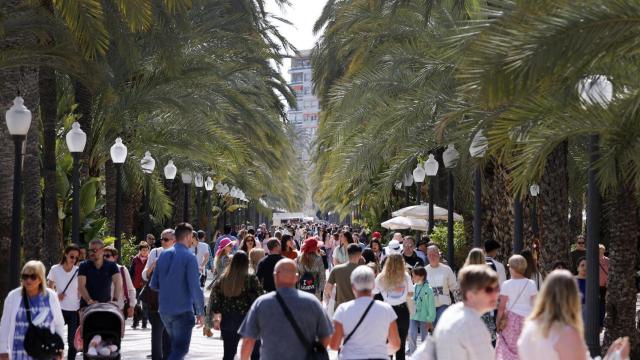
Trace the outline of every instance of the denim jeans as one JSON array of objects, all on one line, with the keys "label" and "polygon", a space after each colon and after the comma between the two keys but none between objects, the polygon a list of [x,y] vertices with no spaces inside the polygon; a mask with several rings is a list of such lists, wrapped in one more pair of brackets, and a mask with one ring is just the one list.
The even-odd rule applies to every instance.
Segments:
[{"label": "denim jeans", "polygon": [[433,324],[435,329],[435,327],[443,312],[447,309],[449,305],[442,305],[438,307],[436,307],[436,316]]},{"label": "denim jeans", "polygon": [[427,331],[425,330],[425,326],[426,322],[419,321],[415,320],[410,320],[409,330],[408,334],[407,343],[407,351],[410,355],[416,350],[417,344],[417,339],[418,331],[420,332],[421,340],[423,343],[427,335]]},{"label": "denim jeans", "polygon": [[79,324],[79,318],[78,311],[72,311],[62,310],[63,317],[68,329],[67,335],[68,353],[68,360],[74,360],[76,356],[76,350],[74,345],[74,337]]},{"label": "denim jeans", "polygon": [[195,317],[193,312],[185,312],[185,313],[173,315],[164,314],[160,314],[163,323],[171,341],[171,349],[167,358],[169,360],[181,360],[185,358],[189,350],[192,332],[195,324]]},{"label": "denim jeans", "polygon": [[151,346],[152,360],[166,360],[171,348],[170,339],[158,312],[156,311],[149,311],[149,321],[151,325]]}]

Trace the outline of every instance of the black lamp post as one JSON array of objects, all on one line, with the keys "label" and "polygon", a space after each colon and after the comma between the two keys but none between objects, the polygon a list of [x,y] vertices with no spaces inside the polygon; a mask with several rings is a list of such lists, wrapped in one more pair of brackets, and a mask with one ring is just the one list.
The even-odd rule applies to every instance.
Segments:
[{"label": "black lamp post", "polygon": [[455,264],[454,223],[453,209],[454,207],[454,180],[453,169],[456,166],[459,159],[459,154],[453,144],[449,144],[443,155],[443,163],[447,169],[448,179],[448,220],[447,227],[448,231],[447,244],[447,259],[452,270],[456,268]]},{"label": "black lamp post", "polygon": [[212,231],[211,227],[212,217],[212,213],[211,194],[214,187],[214,182],[209,175],[204,183],[205,190],[207,194],[206,209],[206,215],[207,219],[206,228],[206,232],[207,240],[211,241]]},{"label": "black lamp post", "polygon": [[534,183],[534,184],[530,186],[530,194],[532,197],[532,209],[531,213],[532,231],[535,238],[537,238],[539,234],[538,222],[537,215],[537,197],[539,193],[539,187],[538,185]]},{"label": "black lamp post", "polygon": [[434,206],[435,196],[434,183],[434,179],[437,174],[439,167],[439,163],[435,159],[433,154],[429,154],[428,159],[424,165],[426,176],[430,177],[429,178],[429,195],[428,234],[432,234],[435,223],[434,225]]},{"label": "black lamp post", "polygon": [[79,165],[79,155],[83,152],[86,145],[86,134],[82,131],[78,122],[74,122],[72,125],[72,129],[66,134],[66,141],[69,152],[71,153],[73,158],[72,177],[72,189],[73,193],[72,212],[72,240],[73,244],[78,245],[79,241],[80,213],[79,207],[80,199],[80,188]]},{"label": "black lamp post", "polygon": [[[473,247],[482,247],[481,233],[482,231],[481,227],[482,207],[482,161],[479,159],[475,172],[474,208],[473,231]],[[474,136],[469,151],[472,157],[480,159],[485,156],[488,146],[487,138],[483,135],[483,131],[479,130]]]},{"label": "black lamp post", "polygon": [[405,206],[409,206],[410,204],[409,188],[413,183],[413,179],[412,174],[406,173],[403,179],[403,184],[405,188]]},{"label": "black lamp post", "polygon": [[[604,299],[599,299],[599,258],[598,260],[600,230],[601,198],[598,187],[595,167],[599,157],[599,136],[595,134],[590,137],[589,150],[589,163],[587,193],[587,229],[586,250],[587,272],[585,303],[586,312],[585,323],[585,340],[592,356],[600,356],[600,349],[599,333],[600,327],[599,320],[599,303]],[[587,106],[597,106],[607,107],[613,98],[613,85],[604,75],[594,75],[581,80],[578,86],[579,95],[583,103]]]},{"label": "black lamp post", "polygon": [[520,254],[523,249],[523,209],[521,200],[519,195],[517,194],[514,199],[514,204],[513,202],[514,210],[514,237],[513,254]]},{"label": "black lamp post", "polygon": [[186,171],[181,173],[181,177],[184,187],[184,193],[183,216],[183,222],[189,222],[189,201],[190,185],[192,181],[192,175],[190,171]]},{"label": "black lamp post", "polygon": [[155,161],[148,150],[147,152],[146,150],[145,155],[141,161],[141,166],[142,170],[145,175],[145,190],[143,198],[144,200],[144,212],[145,212],[143,228],[144,230],[144,236],[150,233],[151,226],[150,209],[149,205],[150,189],[150,178],[152,173],[155,168]]},{"label": "black lamp post", "polygon": [[194,229],[199,230],[200,228],[200,222],[201,216],[200,209],[201,207],[202,189],[204,185],[204,179],[202,174],[197,173],[194,180],[194,184],[196,188],[196,197],[195,201],[196,209],[196,218],[194,222]]},{"label": "black lamp post", "polygon": [[413,179],[416,185],[416,204],[419,205],[421,204],[421,186],[425,178],[426,174],[426,173],[423,167],[418,163],[412,174],[413,175]]},{"label": "black lamp post", "polygon": [[121,255],[121,237],[122,215],[122,168],[127,156],[127,147],[122,143],[122,139],[119,137],[115,139],[115,144],[111,147],[110,152],[111,157],[116,169],[116,196],[114,229],[115,241],[115,247]]},{"label": "black lamp post", "polygon": [[[173,186],[173,182],[177,174],[177,167],[174,165],[173,160],[169,160],[167,164],[164,168],[164,173],[166,181],[166,185],[167,195],[171,196]],[[165,221],[165,228],[171,227],[172,216]]]},{"label": "black lamp post", "polygon": [[9,132],[14,142],[14,165],[12,219],[12,232],[10,256],[10,280],[9,284],[11,289],[18,287],[19,283],[21,244],[20,218],[21,210],[21,186],[22,164],[22,145],[27,135],[31,123],[32,117],[31,113],[24,105],[24,101],[22,97],[16,97],[13,101],[13,105],[6,113],[6,121]]}]

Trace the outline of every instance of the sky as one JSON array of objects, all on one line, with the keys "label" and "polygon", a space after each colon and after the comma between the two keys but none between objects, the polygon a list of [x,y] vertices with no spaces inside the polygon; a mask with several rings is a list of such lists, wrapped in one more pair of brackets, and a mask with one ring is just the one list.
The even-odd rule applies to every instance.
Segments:
[{"label": "sky", "polygon": [[[312,29],[315,22],[320,15],[327,0],[289,0],[291,5],[281,10],[274,0],[267,0],[267,11],[277,16],[283,17],[293,23],[293,25],[288,25],[281,23],[275,23],[281,33],[299,50],[311,49],[318,37],[313,35]],[[281,70],[285,75],[290,65],[290,60],[285,60],[285,68]],[[288,74],[284,78],[289,79]]]}]

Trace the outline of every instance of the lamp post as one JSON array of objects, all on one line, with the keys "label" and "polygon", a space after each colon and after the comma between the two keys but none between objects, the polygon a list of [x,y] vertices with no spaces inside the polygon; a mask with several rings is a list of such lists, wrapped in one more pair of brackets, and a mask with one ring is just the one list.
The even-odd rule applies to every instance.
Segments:
[{"label": "lamp post", "polygon": [[434,178],[437,174],[439,167],[439,163],[435,159],[433,154],[429,154],[428,160],[426,161],[424,165],[426,176],[430,177],[429,178],[429,203],[428,226],[428,234],[432,233],[434,226],[434,200],[435,196],[434,192]]},{"label": "lamp post", "polygon": [[539,233],[537,217],[537,197],[539,194],[539,187],[540,186],[535,183],[530,186],[530,194],[533,198],[532,205],[532,216],[531,220],[532,224],[532,231],[535,238],[537,238]]},{"label": "lamp post", "polygon": [[[173,184],[173,180],[174,180],[177,174],[177,167],[174,165],[173,160],[169,160],[167,164],[164,168],[164,174],[166,181],[166,187],[169,197],[171,197],[171,193]],[[172,217],[165,221],[165,228],[170,228],[171,224]]]},{"label": "lamp post", "polygon": [[66,134],[66,141],[69,152],[71,153],[73,158],[72,177],[72,189],[73,193],[72,212],[72,243],[78,246],[79,242],[80,212],[79,208],[80,198],[79,162],[79,156],[84,150],[87,138],[85,133],[82,131],[78,122],[74,122],[72,125],[72,129]]},{"label": "lamp post", "polygon": [[[590,137],[589,151],[590,155],[589,162],[587,193],[587,247],[586,251],[587,271],[585,302],[586,311],[585,324],[585,336],[588,347],[592,356],[600,355],[599,328],[599,303],[603,300],[599,298],[599,265],[598,252],[600,231],[601,199],[597,183],[595,166],[599,158],[599,136],[595,134]],[[578,87],[579,96],[585,106],[596,106],[607,107],[613,98],[613,84],[603,75],[594,75],[585,78],[579,82]]]},{"label": "lamp post", "polygon": [[183,216],[183,222],[189,222],[189,201],[190,185],[192,181],[192,173],[188,171],[181,172],[181,177],[184,187],[184,193]]},{"label": "lamp post", "polygon": [[115,247],[121,255],[121,237],[122,215],[122,168],[127,156],[127,147],[122,143],[122,139],[118,137],[110,149],[110,155],[116,169],[116,196],[114,229],[115,241]]},{"label": "lamp post", "polygon": [[31,112],[24,106],[24,101],[22,97],[17,97],[13,100],[13,104],[6,114],[6,121],[9,132],[13,139],[14,143],[14,165],[12,219],[12,232],[10,256],[10,289],[16,288],[19,284],[20,262],[21,239],[20,226],[21,202],[21,184],[22,162],[22,145],[28,132],[32,118]]},{"label": "lamp post", "polygon": [[513,254],[519,254],[523,251],[523,209],[521,199],[519,194],[515,195],[513,204],[514,210],[514,235]]},{"label": "lamp post", "polygon": [[412,174],[408,173],[404,176],[403,180],[403,184],[405,188],[405,206],[409,206],[409,201],[410,203],[409,196],[409,188],[413,183],[413,179]]},{"label": "lamp post", "polygon": [[204,183],[205,192],[207,192],[206,213],[207,221],[206,225],[206,229],[207,239],[211,242],[211,233],[212,235],[211,226],[212,217],[211,208],[211,194],[214,187],[214,182],[209,175]]},{"label": "lamp post", "polygon": [[454,198],[453,200],[454,192],[454,178],[452,169],[456,166],[459,159],[459,154],[453,144],[449,144],[443,155],[443,162],[447,170],[448,180],[448,222],[447,226],[448,230],[447,247],[447,255],[449,266],[453,269],[455,268],[454,249],[454,225],[453,216]]},{"label": "lamp post", "polygon": [[194,184],[196,188],[196,197],[195,201],[196,207],[196,218],[194,222],[194,229],[200,229],[200,223],[201,213],[200,215],[201,199],[202,189],[204,185],[204,181],[202,173],[196,173],[194,180]]},{"label": "lamp post", "polygon": [[[482,246],[481,233],[482,193],[482,161],[479,159],[475,172],[474,208],[473,231],[473,247],[477,248]],[[472,157],[480,159],[485,156],[488,146],[487,138],[483,135],[483,131],[479,130],[474,136],[469,151]]]},{"label": "lamp post", "polygon": [[150,222],[150,211],[149,207],[150,185],[150,177],[155,168],[156,161],[151,155],[149,151],[145,151],[145,155],[141,161],[141,166],[142,170],[145,175],[145,192],[143,197],[144,199],[144,212],[145,212],[143,228],[144,230],[144,236],[148,235],[151,227]]},{"label": "lamp post", "polygon": [[419,161],[418,163],[412,174],[413,175],[413,179],[416,184],[417,193],[416,196],[416,201],[417,205],[421,205],[421,186],[425,178],[426,174],[424,168],[420,165]]}]

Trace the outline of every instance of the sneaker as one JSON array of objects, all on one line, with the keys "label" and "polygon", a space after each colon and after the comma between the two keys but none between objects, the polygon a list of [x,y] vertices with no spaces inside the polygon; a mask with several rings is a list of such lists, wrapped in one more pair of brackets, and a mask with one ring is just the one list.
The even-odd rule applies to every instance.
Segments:
[{"label": "sneaker", "polygon": [[130,327],[134,330],[138,329],[137,328],[137,325],[133,325]]},{"label": "sneaker", "polygon": [[147,359],[151,359],[152,357],[152,355],[150,354],[146,356]]}]

